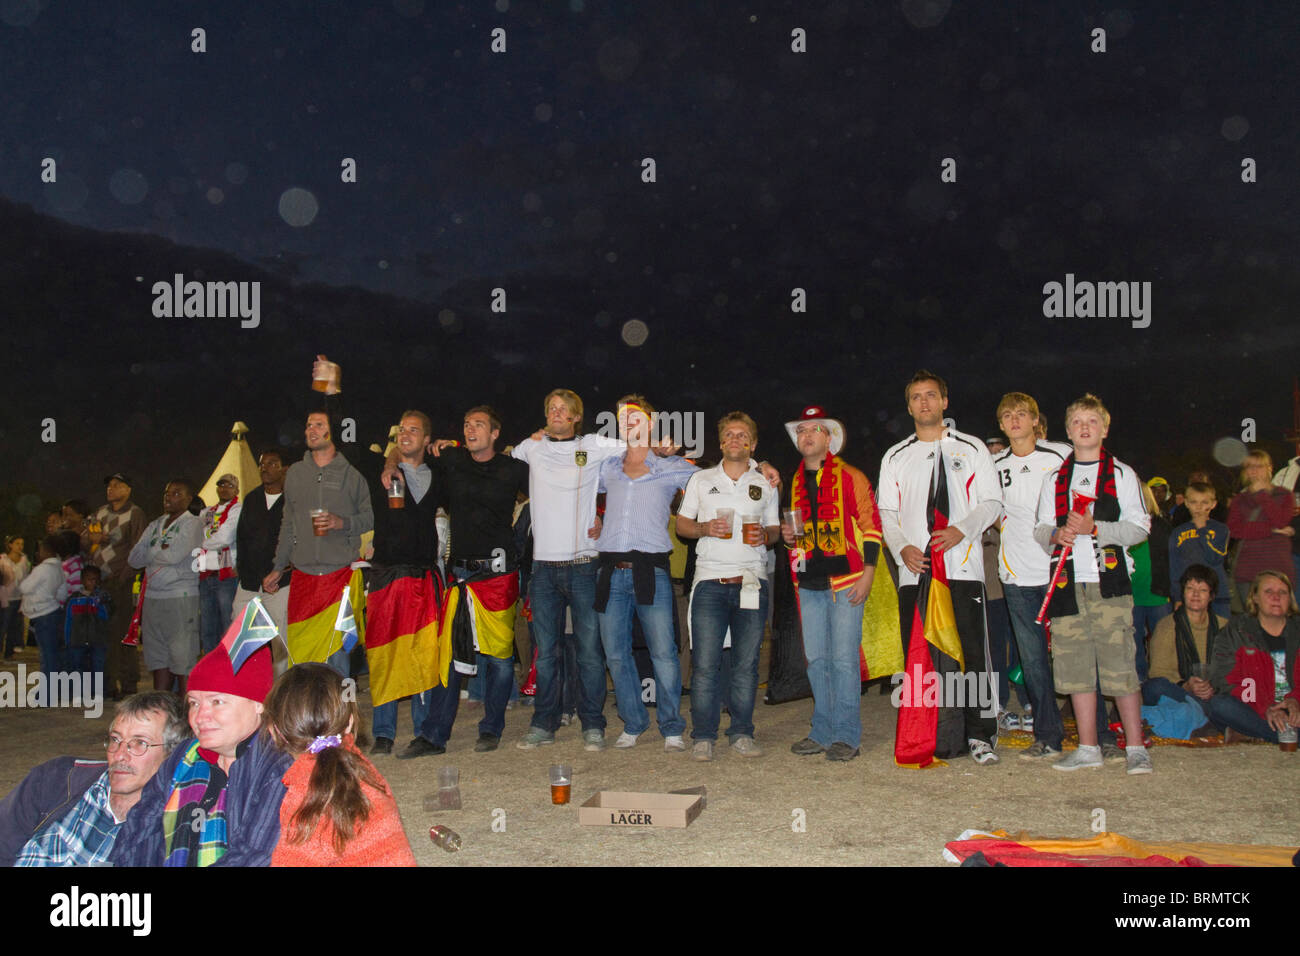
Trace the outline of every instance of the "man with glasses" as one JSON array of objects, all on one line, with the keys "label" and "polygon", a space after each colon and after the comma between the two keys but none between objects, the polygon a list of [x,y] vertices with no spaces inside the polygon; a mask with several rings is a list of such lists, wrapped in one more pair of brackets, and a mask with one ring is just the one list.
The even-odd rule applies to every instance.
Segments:
[{"label": "man with glasses", "polygon": [[132,695],[119,703],[106,741],[107,761],[60,757],[36,767],[0,804],[0,866],[88,866],[106,861],[130,809],[137,803],[144,788],[168,754],[188,732],[183,705],[178,697],[163,690]]}]

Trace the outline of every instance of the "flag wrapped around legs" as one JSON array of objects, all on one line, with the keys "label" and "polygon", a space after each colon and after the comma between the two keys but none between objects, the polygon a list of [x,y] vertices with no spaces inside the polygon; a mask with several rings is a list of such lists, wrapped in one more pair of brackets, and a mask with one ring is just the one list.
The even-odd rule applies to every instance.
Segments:
[{"label": "flag wrapped around legs", "polygon": [[[899,766],[921,768],[934,765],[936,756],[956,756],[964,743],[964,716],[961,708],[943,706],[945,674],[964,671],[964,658],[955,617],[943,553],[931,546],[928,550],[930,570],[920,575],[900,696],[895,692],[898,716],[894,758]],[[948,526],[947,476],[941,449],[937,455],[928,508],[928,524],[932,533]]]},{"label": "flag wrapped around legs", "polygon": [[366,601],[361,570],[349,566],[323,575],[309,575],[295,569],[292,575],[289,594],[287,646],[291,663],[326,662],[331,654],[342,649],[345,635],[337,629],[344,589],[347,588],[358,636],[364,641],[364,613]]},{"label": "flag wrapped around legs", "polygon": [[376,705],[420,693],[442,684],[440,661],[440,626],[442,591],[440,579],[431,571],[413,566],[372,567],[366,603],[365,649],[369,667],[372,702]]}]

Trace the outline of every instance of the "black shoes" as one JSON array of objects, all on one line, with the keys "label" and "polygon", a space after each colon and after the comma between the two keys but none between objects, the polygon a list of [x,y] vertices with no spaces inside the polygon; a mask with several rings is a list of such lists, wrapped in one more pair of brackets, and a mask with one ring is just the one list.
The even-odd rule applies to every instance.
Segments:
[{"label": "black shoes", "polygon": [[474,751],[480,753],[494,751],[498,749],[499,743],[499,738],[488,734],[480,734],[474,747]]},{"label": "black shoes", "polygon": [[374,742],[370,750],[370,755],[391,754],[393,749],[394,744],[394,740],[384,737],[377,737]]},{"label": "black shoes", "polygon": [[810,738],[806,737],[791,746],[791,752],[796,755],[804,756],[820,754],[826,752],[826,748]]},{"label": "black shoes", "polygon": [[826,759],[830,761],[845,762],[856,758],[859,754],[859,749],[852,747],[846,743],[842,742],[834,742],[826,752]]},{"label": "black shoes", "polygon": [[440,755],[446,752],[445,746],[431,742],[421,736],[417,736],[408,745],[404,751],[396,755],[397,759],[410,759],[430,755]]}]

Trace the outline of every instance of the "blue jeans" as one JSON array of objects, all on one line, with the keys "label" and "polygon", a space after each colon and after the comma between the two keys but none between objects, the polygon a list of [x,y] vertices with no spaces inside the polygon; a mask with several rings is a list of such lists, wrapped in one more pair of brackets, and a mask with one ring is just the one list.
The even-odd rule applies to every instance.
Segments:
[{"label": "blue jeans", "polygon": [[652,661],[656,688],[657,723],[663,737],[680,736],[685,729],[685,720],[680,711],[682,684],[679,658],[674,633],[674,596],[669,573],[656,567],[654,604],[637,605],[633,583],[633,569],[613,569],[606,610],[598,615],[601,640],[614,687],[619,715],[623,720],[625,733],[639,735],[649,728],[649,714],[641,695],[641,682],[632,649],[633,637],[633,614],[640,620]]},{"label": "blue jeans", "polygon": [[[478,652],[477,656],[478,672],[474,675],[467,678],[464,683],[468,691],[468,699],[472,701],[483,701],[487,691],[488,669],[491,661],[496,660]],[[518,685],[512,680],[507,702],[517,701],[521,697]]]},{"label": "blue jeans", "polygon": [[571,613],[577,647],[579,688],[578,713],[583,731],[605,729],[606,721],[603,712],[606,689],[605,666],[594,603],[597,565],[595,561],[576,565],[552,564],[534,561],[529,587],[537,654],[537,690],[531,726],[553,734],[559,726],[561,707],[561,692],[558,663],[563,632],[564,609],[567,604]]},{"label": "blue jeans", "polygon": [[[1155,706],[1162,696],[1180,702],[1187,700],[1190,695],[1181,687],[1166,678],[1150,678],[1142,682],[1141,689],[1142,705],[1147,706]],[[1204,707],[1206,702],[1198,700]]]},{"label": "blue jeans", "polygon": [[[484,703],[484,717],[477,726],[480,736],[500,737],[504,729],[504,713],[514,681],[513,659],[507,658],[494,658],[480,653],[477,658],[479,673],[485,676],[486,697]],[[429,693],[429,704],[427,714],[418,728],[418,735],[433,743],[445,746],[450,736],[458,710],[461,684],[467,677],[456,672],[453,667],[448,677],[449,684],[432,689]]]},{"label": "blue jeans", "polygon": [[809,737],[826,749],[840,741],[857,750],[861,742],[861,682],[860,653],[864,604],[853,606],[848,599],[848,590],[839,591],[799,589],[799,603],[808,678],[815,699]]},{"label": "blue jeans", "polygon": [[238,587],[238,577],[231,577],[223,581],[213,577],[199,579],[200,610],[199,621],[201,654],[205,654],[214,649],[220,642],[231,622],[234,598]]},{"label": "blue jeans", "polygon": [[727,701],[731,713],[727,737],[753,736],[753,712],[758,681],[758,658],[766,619],[769,596],[767,581],[761,581],[758,609],[740,609],[741,584],[726,584],[705,580],[695,585],[691,608],[693,645],[692,650],[693,667],[691,693],[692,739],[716,741],[722,701],[718,691],[720,662],[724,638],[729,626],[731,631],[732,669]]},{"label": "blue jeans", "polygon": [[54,674],[65,670],[65,649],[63,632],[65,612],[61,609],[30,620],[39,651],[41,672],[50,677]]},{"label": "blue jeans", "polygon": [[1277,734],[1253,708],[1229,694],[1217,693],[1207,701],[1201,701],[1202,706],[1210,720],[1220,729],[1231,728],[1246,735],[1273,743],[1277,743]]},{"label": "blue jeans", "polygon": [[1012,684],[1008,676],[1020,663],[1015,640],[1012,635],[1008,607],[1005,598],[989,598],[986,603],[986,611],[991,658],[991,664],[998,676],[998,702],[1003,710],[1009,702],[1012,688],[1023,709],[1028,700],[1023,684]]},{"label": "blue jeans", "polygon": [[[398,710],[398,700],[392,700],[373,707],[372,720],[372,735],[377,739],[382,737],[395,741]],[[422,694],[412,695],[410,699],[410,705],[413,733],[418,734],[429,709],[429,691]]]},{"label": "blue jeans", "polygon": [[1060,750],[1064,735],[1064,726],[1056,700],[1045,629],[1035,619],[1046,593],[1046,585],[1023,587],[1004,583],[1004,595],[1019,656],[1026,692],[1033,710],[1034,724],[1033,732],[1035,740]]},{"label": "blue jeans", "polygon": [[1132,614],[1136,646],[1136,655],[1135,662],[1139,680],[1144,681],[1148,678],[1149,670],[1147,651],[1147,642],[1154,631],[1156,626],[1160,620],[1172,613],[1172,605],[1168,602],[1158,606],[1142,606],[1134,604]]}]

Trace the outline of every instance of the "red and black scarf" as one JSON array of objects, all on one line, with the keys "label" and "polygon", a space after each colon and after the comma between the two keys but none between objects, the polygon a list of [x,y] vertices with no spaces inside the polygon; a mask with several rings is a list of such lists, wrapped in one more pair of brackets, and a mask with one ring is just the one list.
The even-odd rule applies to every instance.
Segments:
[{"label": "red and black scarf", "polygon": [[[1103,598],[1132,594],[1124,551],[1121,545],[1099,546],[1094,528],[1092,539],[1100,581],[1100,593]],[[1120,520],[1120,510],[1116,488],[1114,458],[1103,448],[1100,452],[1096,482],[1096,499],[1092,506],[1092,516],[1096,522],[1114,522]],[[1052,596],[1048,614],[1053,618],[1079,614],[1074,588],[1074,560],[1069,560]],[[1065,526],[1070,512],[1070,491],[1076,460],[1072,453],[1058,470],[1055,481],[1055,515],[1057,528]],[[1051,571],[1053,575],[1064,548],[1058,544],[1053,551]]]}]

